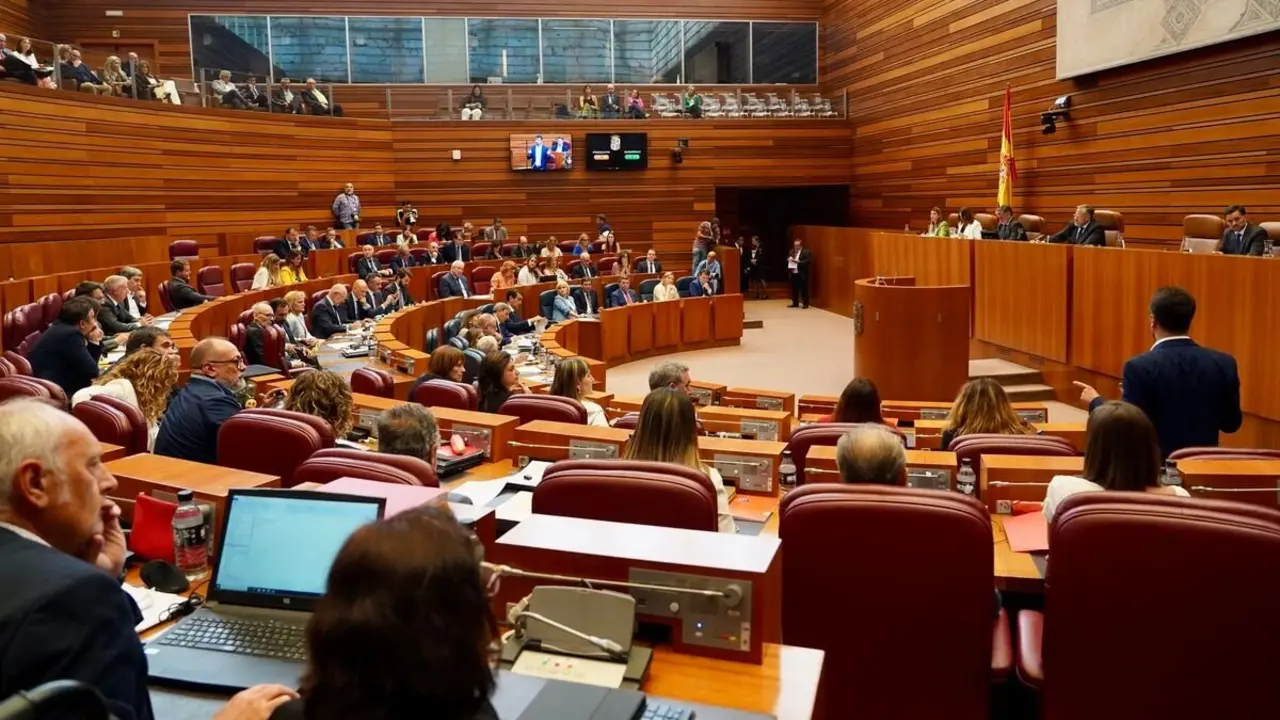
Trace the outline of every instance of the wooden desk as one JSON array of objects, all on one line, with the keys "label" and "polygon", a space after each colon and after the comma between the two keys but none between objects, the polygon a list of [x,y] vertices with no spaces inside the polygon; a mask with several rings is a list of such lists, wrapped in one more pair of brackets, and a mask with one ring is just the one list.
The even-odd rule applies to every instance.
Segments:
[{"label": "wooden desk", "polygon": [[722,392],[720,404],[731,407],[752,408],[779,411],[795,415],[796,410],[796,395],[792,393],[765,389],[745,388],[728,388]]},{"label": "wooden desk", "polygon": [[[488,446],[488,460],[492,462],[504,460],[510,456],[510,442],[519,423],[519,417],[459,410],[451,408],[431,407],[430,411],[435,418],[442,436],[442,442],[447,442],[447,434],[455,430],[465,433],[478,433],[480,444]],[[374,431],[378,414],[385,410],[408,403],[403,400],[391,399],[357,393],[353,393],[353,412],[358,426]]]},{"label": "wooden desk", "polygon": [[[1178,461],[1177,466],[1183,480],[1183,486],[1193,497],[1226,500],[1276,507],[1280,500],[1280,460],[1223,460],[1196,459]],[[1230,492],[1216,491],[1208,488],[1225,489],[1253,489],[1257,492]]]},{"label": "wooden desk", "polygon": [[[944,420],[949,412],[953,403],[949,401],[919,401],[885,400],[881,402],[882,412],[886,418],[896,418],[900,420]],[[1011,404],[1015,411],[1032,422],[1048,422],[1048,407],[1038,402],[1016,402]],[[834,397],[831,406],[833,411],[835,406]]]},{"label": "wooden desk", "polygon": [[593,443],[614,448],[615,457],[620,456],[623,448],[630,436],[630,431],[608,427],[599,427],[539,420],[517,427],[511,447],[512,456],[538,460],[555,461],[569,458],[573,447],[586,447],[583,443]]},{"label": "wooden desk", "polygon": [[801,395],[797,402],[797,411],[801,416],[809,414],[823,416],[832,415],[839,400],[839,396],[817,395]]},{"label": "wooden desk", "polygon": [[789,440],[794,429],[795,418],[792,414],[781,410],[767,410],[739,407],[706,406],[697,408],[697,415],[707,432],[724,432],[756,435],[757,439],[785,442]]},{"label": "wooden desk", "polygon": [[690,396],[694,401],[696,405],[702,406],[717,405],[721,404],[723,396],[727,388],[722,384],[706,381],[701,381],[695,380],[690,382]]},{"label": "wooden desk", "polygon": [[[699,455],[702,461],[718,470],[726,484],[736,485],[740,492],[777,497],[780,491],[778,472],[782,453],[786,447],[786,442],[731,439],[708,436],[699,436],[698,441]],[[754,470],[749,465],[755,465],[764,471]]]},{"label": "wooden desk", "polygon": [[105,443],[99,443],[102,454],[102,461],[108,462],[126,457],[126,451],[124,447]]},{"label": "wooden desk", "polygon": [[651,695],[685,702],[725,707],[775,716],[780,720],[798,720],[811,718],[814,711],[824,657],[821,650],[765,643],[763,661],[760,665],[733,662],[678,653],[668,645],[656,646],[647,679],[642,689]]},{"label": "wooden desk", "polygon": [[997,589],[1004,591],[1037,594],[1044,594],[1044,576],[1034,556],[1028,553],[1014,552],[1010,547],[1004,530],[1003,523],[1006,516],[992,515],[991,519],[992,523],[994,554],[994,571]]},{"label": "wooden desk", "polygon": [[[1008,514],[1011,510],[1007,503],[1013,501],[1025,501],[1040,502],[1044,499],[1048,483],[1056,475],[1078,475],[1083,471],[1084,457],[1051,457],[992,454],[983,456],[979,476],[979,497],[993,514],[999,513]],[[1007,483],[1010,485],[991,487],[990,483]]]}]

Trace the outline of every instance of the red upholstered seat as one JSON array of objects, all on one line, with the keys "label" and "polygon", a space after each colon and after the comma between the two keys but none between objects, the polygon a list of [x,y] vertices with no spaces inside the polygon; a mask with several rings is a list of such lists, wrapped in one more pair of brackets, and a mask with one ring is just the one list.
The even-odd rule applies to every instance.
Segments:
[{"label": "red upholstered seat", "polygon": [[[120,439],[124,441],[108,440],[94,433],[100,440],[125,447],[132,454],[148,452],[149,429],[147,421],[140,408],[120,399],[103,394],[92,397],[91,401],[111,408],[124,417],[128,424],[128,436]],[[77,404],[76,409],[81,406]]]},{"label": "red upholstered seat", "polygon": [[[791,451],[791,456],[796,468],[797,485],[803,485],[810,482],[838,482],[838,476],[823,474],[808,477],[806,473],[806,458],[810,448],[817,446],[835,446],[839,440],[858,424],[852,423],[816,423],[799,428],[792,435],[787,444],[787,450]],[[885,424],[884,429],[897,434],[901,438],[903,433],[895,428]]]},{"label": "red upholstered seat", "polygon": [[57,320],[64,301],[62,296],[56,293],[50,293],[40,298],[38,302],[41,313],[41,325],[42,329],[46,328]]},{"label": "red upholstered seat", "polygon": [[256,267],[251,263],[236,263],[230,266],[230,281],[235,293],[245,292],[251,288],[253,279],[256,272]]},{"label": "red upholstered seat", "polygon": [[280,476],[283,487],[291,487],[296,483],[293,478],[296,469],[316,451],[334,446],[334,431],[324,420],[308,414],[272,409],[248,409],[236,414],[223,424],[218,434],[218,464],[242,470]]},{"label": "red upholstered seat", "polygon": [[353,371],[350,380],[351,389],[353,393],[369,395],[391,399],[394,395],[394,379],[390,373],[382,369],[366,367],[360,367]]},{"label": "red upholstered seat", "polygon": [[614,270],[619,260],[617,256],[610,255],[602,258],[596,263],[600,274],[603,275],[609,275],[614,273]]},{"label": "red upholstered seat", "polygon": [[587,411],[580,401],[552,395],[535,394],[513,395],[503,403],[498,410],[499,414],[520,417],[520,425],[539,420],[583,424],[587,423]]},{"label": "red upholstered seat", "polygon": [[431,234],[435,231],[431,229],[421,229],[414,232],[419,242],[424,244],[429,242]]},{"label": "red upholstered seat", "polygon": [[1239,459],[1269,459],[1280,458],[1280,450],[1272,449],[1211,447],[1189,447],[1173,452],[1168,459],[1176,461],[1190,459],[1234,460]]},{"label": "red upholstered seat", "polygon": [[260,236],[254,239],[253,248],[255,252],[261,255],[271,254],[278,239],[272,236]]},{"label": "red upholstered seat", "polygon": [[373,239],[375,234],[373,231],[367,231],[356,234],[356,247],[367,245],[371,245],[375,244]]},{"label": "red upholstered seat", "polygon": [[227,294],[222,268],[216,265],[201,267],[197,272],[197,284],[200,293],[215,297],[221,297]]},{"label": "red upholstered seat", "polygon": [[415,478],[413,484],[431,487],[439,487],[437,474],[431,464],[420,458],[336,447],[317,452],[312,456],[312,460],[321,458],[339,460],[353,460],[390,466]]},{"label": "red upholstered seat", "polygon": [[29,356],[34,347],[44,332],[41,330],[37,330],[27,335],[18,346],[17,351],[25,357]]},{"label": "red upholstered seat", "polygon": [[410,249],[410,253],[414,260],[415,265],[422,264],[422,259],[428,255],[428,248],[414,247]]},{"label": "red upholstered seat", "polygon": [[968,459],[976,474],[981,472],[981,458],[984,454],[1071,457],[1079,454],[1068,440],[1051,436],[981,434],[956,437],[950,444],[950,450],[956,453],[958,463]]},{"label": "red upholstered seat", "polygon": [[[17,397],[30,397],[43,398],[55,401],[60,401],[64,408],[66,404],[65,394],[61,389],[49,382],[22,374],[0,378],[0,402]],[[59,397],[55,396],[53,389],[56,389]]]},{"label": "red upholstered seat", "polygon": [[341,477],[350,477],[379,482],[408,485],[415,485],[419,484],[412,474],[388,464],[371,461],[377,454],[365,451],[354,451],[370,457],[370,460],[335,457],[313,457],[305,461],[299,466],[294,474],[293,484],[313,483],[326,484]]},{"label": "red upholstered seat", "polygon": [[[993,660],[1009,652],[993,653],[993,639],[1001,635],[994,605],[994,562],[991,547],[991,521],[985,508],[975,500],[955,493],[873,485],[840,485],[821,483],[795,489],[781,503],[783,643],[824,650],[820,703],[829,718],[845,717],[853,707],[861,718],[947,718],[951,720],[987,720]],[[852,550],[834,561],[833,547]],[[840,608],[833,622],[832,607]]]},{"label": "red upholstered seat", "polygon": [[471,273],[471,278],[470,282],[476,294],[486,294],[490,292],[491,280],[496,271],[495,267],[481,266],[473,269]]},{"label": "red upholstered seat", "polygon": [[196,259],[199,255],[199,245],[197,241],[188,239],[186,240],[177,240],[170,243],[169,248],[169,252],[170,260],[187,259]]},{"label": "red upholstered seat", "polygon": [[473,260],[479,260],[485,258],[489,253],[492,247],[492,242],[477,242],[472,245],[470,256]]},{"label": "red upholstered seat", "polygon": [[353,274],[357,272],[356,267],[359,259],[363,257],[363,252],[357,252],[348,254],[348,272]]},{"label": "red upholstered seat", "polygon": [[27,376],[31,376],[33,372],[32,367],[26,357],[14,351],[4,351],[3,358],[11,363],[14,367],[18,375]]},{"label": "red upholstered seat", "polygon": [[611,423],[611,427],[622,429],[633,430],[637,427],[639,419],[639,413],[633,412],[615,418]]},{"label": "red upholstered seat", "polygon": [[414,402],[427,407],[442,407],[460,410],[476,411],[478,407],[478,393],[474,386],[462,383],[456,383],[445,380],[430,380],[419,385],[411,399]]},{"label": "red upholstered seat", "polygon": [[577,244],[577,240],[570,240],[566,241],[560,241],[557,246],[564,255],[571,255],[573,250]]},{"label": "red upholstered seat", "polygon": [[73,413],[90,431],[99,442],[126,447],[129,454],[147,451],[145,429],[141,450],[137,449],[134,439],[134,429],[129,419],[123,412],[112,406],[92,399],[80,402],[73,409]]},{"label": "red upholstered seat", "polygon": [[158,286],[158,292],[162,305],[167,312],[174,312],[176,309],[172,302],[171,293],[171,280],[163,280]]},{"label": "red upholstered seat", "polygon": [[377,250],[374,255],[377,260],[385,267],[389,266],[396,256],[398,251],[394,248]]},{"label": "red upholstered seat", "polygon": [[621,461],[615,460],[604,463],[589,461],[571,461],[559,462],[548,468],[533,494],[532,507],[535,513],[627,523],[715,532],[718,528],[716,493],[708,477],[699,473],[697,480],[689,477],[691,469],[664,463]]},{"label": "red upholstered seat", "polygon": [[1043,686],[1042,717],[1051,720],[1075,718],[1280,718],[1280,693],[1276,692],[1275,669],[1280,666],[1280,573],[1275,572],[1280,554],[1280,512],[1254,505],[1148,494],[1107,492],[1078,494],[1063,501],[1050,528],[1051,558],[1045,585],[1045,614],[1023,611],[1019,616],[1018,675],[1032,686]]},{"label": "red upholstered seat", "polygon": [[428,290],[432,299],[440,299],[440,286],[442,278],[450,272],[447,270],[436,272],[431,275]]},{"label": "red upholstered seat", "polygon": [[20,375],[14,364],[4,357],[0,357],[0,378]]}]

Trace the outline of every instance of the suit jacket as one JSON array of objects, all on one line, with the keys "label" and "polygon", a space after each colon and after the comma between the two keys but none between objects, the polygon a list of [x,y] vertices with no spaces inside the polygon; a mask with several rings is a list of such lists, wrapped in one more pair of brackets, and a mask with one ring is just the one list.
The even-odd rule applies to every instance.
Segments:
[{"label": "suit jacket", "polygon": [[0,528],[0,586],[6,589],[0,596],[0,698],[55,680],[70,679],[82,681],[100,691],[107,703],[109,713],[120,720],[150,720],[153,716],[147,685],[147,661],[133,626],[143,618],[134,601],[120,589],[119,581],[84,561],[21,536],[5,528]]},{"label": "suit jacket", "polygon": [[462,243],[447,242],[440,246],[440,255],[446,265],[458,260],[466,262],[471,260],[471,254],[470,247]]},{"label": "suit jacket", "polygon": [[324,297],[311,308],[310,328],[312,335],[319,339],[325,340],[334,335],[345,331],[345,326],[353,321],[345,316],[343,310],[333,304],[329,297]]},{"label": "suit jacket", "polygon": [[245,340],[243,352],[246,365],[259,365],[276,368],[279,364],[279,358],[269,358],[265,357],[264,341],[265,330],[256,323],[250,323],[246,329]]},{"label": "suit jacket", "polygon": [[260,104],[264,100],[265,96],[256,84],[249,84],[247,83],[242,86],[241,91],[242,96],[248,101],[253,104]]},{"label": "suit jacket", "polygon": [[1267,235],[1265,229],[1258,225],[1248,224],[1240,234],[1229,230],[1224,233],[1219,249],[1223,254],[1234,255],[1263,256],[1266,247]]},{"label": "suit jacket", "polygon": [[601,96],[601,110],[606,113],[621,113],[621,98],[616,92],[612,93],[607,92]]},{"label": "suit jacket", "polygon": [[415,259],[412,255],[404,257],[398,255],[393,258],[390,264],[390,269],[397,271],[401,269],[410,269],[416,265]]},{"label": "suit jacket", "polygon": [[714,286],[711,291],[706,290],[700,282],[696,281],[689,285],[689,293],[690,297],[695,297],[708,296],[714,294]]},{"label": "suit jacket", "polygon": [[1076,245],[1106,246],[1104,227],[1092,221],[1078,229],[1074,223],[1070,223],[1059,232],[1047,239],[1049,243],[1066,243]]},{"label": "suit jacket", "polygon": [[376,257],[361,257],[357,260],[356,267],[357,275],[361,278],[366,278],[371,274],[377,274],[384,268]]},{"label": "suit jacket", "polygon": [[103,351],[102,344],[89,344],[77,325],[56,321],[43,333],[32,349],[28,358],[35,377],[51,381],[61,387],[69,398],[77,391],[90,385],[99,375],[98,361]]},{"label": "suit jacket", "polygon": [[555,323],[561,322],[570,318],[572,312],[579,311],[573,297],[563,297],[558,294],[553,298],[550,322]]},{"label": "suit jacket", "polygon": [[514,308],[510,313],[506,322],[502,323],[501,327],[504,337],[510,338],[512,336],[527,334],[533,332],[534,328],[533,324],[526,320],[521,319]]},{"label": "suit jacket", "polygon": [[571,288],[571,296],[580,314],[595,313],[599,312],[601,308],[597,293],[592,288],[585,291],[581,288]]},{"label": "suit jacket", "polygon": [[1017,221],[1011,221],[1008,223],[1002,223],[997,226],[997,238],[1003,240],[1026,241],[1028,238],[1025,228]]},{"label": "suit jacket", "polygon": [[639,261],[636,265],[636,272],[644,274],[655,273],[662,273],[662,266],[661,262],[656,260],[651,262],[646,258]]},{"label": "suit jacket", "polygon": [[539,248],[532,245],[521,246],[517,244],[511,247],[510,257],[517,258],[527,258],[531,256],[537,256],[539,253]]},{"label": "suit jacket", "polygon": [[[811,260],[811,251],[806,247],[802,247],[798,259],[796,273],[802,277],[807,277]],[[787,256],[789,264],[791,258],[795,256],[794,249],[792,249]]]},{"label": "suit jacket", "polygon": [[423,266],[445,264],[444,256],[438,252],[433,256],[429,251],[421,257],[418,264]]},{"label": "suit jacket", "polygon": [[[1189,338],[1175,338],[1160,342],[1150,350],[1128,360],[1123,367],[1122,399],[1142,409],[1154,424],[1159,440],[1162,456],[1166,457],[1175,451],[1187,447],[1219,445],[1219,431],[1231,433],[1239,429],[1242,423],[1238,374],[1236,360],[1226,353],[1202,347]],[[1091,406],[1091,411],[1103,403],[1100,397]]]},{"label": "suit jacket", "polygon": [[[273,253],[282,260],[286,260],[288,256],[293,249],[285,238],[279,238],[273,246]],[[297,244],[299,253],[305,258],[311,249],[311,243],[305,238],[300,238]]]},{"label": "suit jacket", "polygon": [[178,278],[174,277],[170,279],[170,298],[176,310],[197,306],[214,298],[199,293],[190,285]]},{"label": "suit jacket", "polygon": [[465,278],[459,278],[448,272],[440,281],[439,294],[439,298],[456,297],[464,297],[474,294],[474,290]]},{"label": "suit jacket", "polygon": [[114,335],[126,332],[130,332],[140,327],[138,320],[129,314],[125,307],[108,298],[102,303],[103,313],[98,316],[99,323],[107,335]]},{"label": "suit jacket", "polygon": [[[339,249],[345,247],[340,236],[335,235],[334,239],[330,239],[326,236],[321,236],[314,241],[316,249]],[[309,239],[305,239],[301,242],[307,245],[311,244]]]},{"label": "suit jacket", "polygon": [[232,391],[213,380],[201,375],[193,374],[184,387],[171,395],[155,444],[155,454],[209,464],[217,464],[217,437],[221,425],[241,409]]},{"label": "suit jacket", "polygon": [[300,110],[301,101],[300,94],[291,88],[289,90],[291,96],[287,101],[285,97],[285,90],[281,87],[275,87],[271,93],[271,103],[281,110],[290,113],[296,113]]},{"label": "suit jacket", "polygon": [[396,245],[397,241],[395,237],[384,233],[381,235],[372,234],[369,238],[375,246],[389,246]]},{"label": "suit jacket", "polygon": [[572,278],[588,279],[600,276],[598,268],[594,265],[589,266],[582,263],[577,263],[573,268],[571,274]]},{"label": "suit jacket", "polygon": [[626,300],[626,296],[630,296],[632,305],[640,303],[640,298],[637,292],[633,289],[628,289],[624,292],[620,287],[618,290],[614,291],[610,297],[610,302],[611,306],[616,307],[622,306],[627,304]]},{"label": "suit jacket", "polygon": [[351,323],[361,320],[372,320],[377,318],[380,313],[374,302],[373,292],[368,294],[363,302],[357,300],[354,293],[350,293],[340,309],[342,315],[347,323]]}]

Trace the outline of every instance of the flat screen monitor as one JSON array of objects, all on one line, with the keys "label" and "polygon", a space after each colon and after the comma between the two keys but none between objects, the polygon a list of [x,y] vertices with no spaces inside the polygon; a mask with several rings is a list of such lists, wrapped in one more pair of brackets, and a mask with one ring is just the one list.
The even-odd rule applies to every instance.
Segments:
[{"label": "flat screen monitor", "polygon": [[528,133],[511,134],[509,141],[512,169],[517,171],[548,172],[570,170],[573,165],[572,137],[567,134]]},{"label": "flat screen monitor", "polygon": [[630,170],[647,168],[648,154],[647,133],[588,133],[586,137],[587,147],[586,161],[588,170]]}]

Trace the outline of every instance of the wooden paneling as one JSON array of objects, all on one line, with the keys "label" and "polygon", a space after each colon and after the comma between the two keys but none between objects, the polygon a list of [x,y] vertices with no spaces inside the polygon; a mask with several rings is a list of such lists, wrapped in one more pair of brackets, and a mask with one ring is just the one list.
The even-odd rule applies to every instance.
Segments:
[{"label": "wooden paneling", "polygon": [[[0,0],[0,32],[8,35],[8,48],[17,50],[18,40],[21,36],[40,37],[43,26],[40,20],[42,14],[41,9],[32,6],[41,0]],[[41,57],[47,62],[48,58]]]},{"label": "wooden paneling", "polygon": [[[1000,149],[1001,112],[1006,84],[1012,85],[1014,141],[1018,172],[1014,203],[1020,211],[1043,215],[1054,231],[1067,221],[1079,202],[1124,213],[1128,240],[1169,245],[1181,239],[1181,218],[1190,213],[1219,213],[1232,202],[1247,205],[1254,220],[1280,219],[1280,147],[1274,131],[1280,116],[1280,84],[1275,83],[1275,69],[1280,62],[1280,33],[1273,33],[1061,82],[1055,80],[1055,0],[835,0],[824,5],[822,75],[825,91],[848,90],[854,141],[851,225],[900,229],[907,221],[922,229],[930,207],[990,209],[995,203]],[[1071,121],[1059,123],[1056,135],[1041,135],[1039,116],[1060,95],[1072,95]]]},{"label": "wooden paneling", "polygon": [[974,338],[1060,362],[1068,360],[1070,280],[1070,250],[1067,246],[1010,242],[973,242],[974,292]]}]

